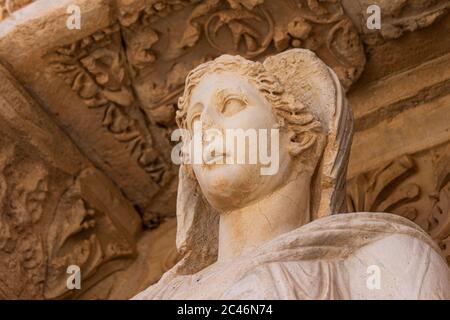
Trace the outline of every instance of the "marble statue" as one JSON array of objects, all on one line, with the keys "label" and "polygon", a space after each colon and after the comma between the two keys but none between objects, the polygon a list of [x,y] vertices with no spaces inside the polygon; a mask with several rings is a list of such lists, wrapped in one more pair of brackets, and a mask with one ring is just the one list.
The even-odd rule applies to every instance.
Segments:
[{"label": "marble statue", "polygon": [[309,50],[293,49],[268,58],[263,63],[250,61],[238,56],[225,55],[196,67],[187,77],[184,94],[180,99],[177,120],[179,127],[190,131],[198,121],[202,130],[213,129],[221,131],[228,129],[279,129],[279,165],[275,175],[260,175],[261,163],[251,164],[222,163],[217,159],[235,157],[234,149],[219,153],[208,163],[180,164],[177,206],[177,247],[183,258],[155,284],[138,294],[133,299],[450,299],[450,271],[433,240],[415,224],[399,216],[386,213],[345,213],[345,179],[352,134],[353,118],[343,90],[335,73]]}]

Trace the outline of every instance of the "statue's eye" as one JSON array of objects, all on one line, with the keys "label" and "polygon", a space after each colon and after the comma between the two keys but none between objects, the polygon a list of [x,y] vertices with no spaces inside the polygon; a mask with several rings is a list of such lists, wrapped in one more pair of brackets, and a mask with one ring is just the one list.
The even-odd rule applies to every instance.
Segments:
[{"label": "statue's eye", "polygon": [[245,108],[247,104],[243,99],[235,97],[230,97],[224,101],[221,112],[226,116],[231,116],[239,112]]}]

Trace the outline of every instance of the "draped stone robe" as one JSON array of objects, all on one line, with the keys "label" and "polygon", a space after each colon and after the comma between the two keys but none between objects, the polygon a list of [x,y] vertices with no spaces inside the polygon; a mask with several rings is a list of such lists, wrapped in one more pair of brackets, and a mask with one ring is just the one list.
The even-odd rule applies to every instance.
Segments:
[{"label": "draped stone robe", "polygon": [[179,273],[180,263],[164,275],[160,281],[137,295],[133,299],[450,299],[450,272],[438,248],[429,236],[416,225],[405,218],[390,214],[380,213],[354,213],[334,215],[322,218],[268,241],[251,252],[242,255],[229,262],[221,263],[217,262],[194,274],[184,275]]}]

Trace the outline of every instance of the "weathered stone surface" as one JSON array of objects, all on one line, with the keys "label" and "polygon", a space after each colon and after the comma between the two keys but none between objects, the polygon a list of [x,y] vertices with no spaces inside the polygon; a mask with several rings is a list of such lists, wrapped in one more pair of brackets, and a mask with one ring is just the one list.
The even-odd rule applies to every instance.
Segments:
[{"label": "weathered stone surface", "polygon": [[[113,26],[112,5],[110,1],[70,1],[53,4],[39,1],[27,6],[15,20],[11,18],[4,21],[0,32],[3,36],[0,55],[13,67],[20,81],[33,89],[43,102],[43,106],[78,145],[91,161],[101,169],[116,183],[143,214],[156,213],[152,218],[173,213],[173,204],[157,204],[151,201],[153,196],[164,198],[164,193],[171,193],[170,159],[161,159],[160,150],[169,149],[169,141],[156,133],[152,133],[152,127],[147,125],[144,115],[135,98],[128,74],[128,67],[123,53],[120,31],[117,25]],[[79,6],[83,15],[82,30],[67,30],[66,25],[67,14],[66,9],[69,4]],[[165,189],[161,193],[159,184],[164,185]]]},{"label": "weathered stone surface", "polygon": [[88,288],[117,270],[125,268],[136,254],[136,239],[141,230],[141,221],[130,202],[124,198],[119,189],[84,157],[73,143],[52,121],[20,86],[5,68],[0,67],[0,204],[1,208],[0,219],[0,296],[4,299],[27,299],[59,298],[72,293],[66,288],[67,270],[68,265],[79,265],[83,276],[83,289]]},{"label": "weathered stone surface", "polygon": [[12,13],[17,10],[22,8],[29,4],[35,0],[0,0],[0,21],[4,19]]},{"label": "weathered stone surface", "polygon": [[[89,167],[93,165],[112,181],[139,213],[143,224],[151,228],[158,227],[166,218],[170,221],[149,234],[145,232],[137,236],[137,256],[129,257],[130,266],[105,278],[104,271],[88,290],[72,298],[127,298],[139,291],[133,279],[141,278],[142,283],[154,282],[164,270],[144,247],[174,246],[175,197],[177,186],[176,168],[170,161],[170,135],[175,126],[175,103],[182,90],[187,72],[202,62],[212,59],[223,53],[235,53],[258,60],[293,47],[305,47],[314,51],[337,72],[341,81],[349,88],[348,97],[355,115],[355,135],[350,158],[348,198],[354,211],[383,210],[406,216],[428,231],[439,244],[447,258],[450,244],[447,219],[445,160],[450,151],[446,147],[450,138],[448,127],[448,62],[450,22],[449,5],[447,0],[389,1],[344,0],[340,1],[206,0],[201,2],[184,0],[72,0],[54,1],[0,0],[0,57],[13,72],[16,78],[47,112],[47,122],[55,122],[70,138]],[[85,194],[75,161],[65,153],[68,149],[56,149],[65,157],[43,156],[44,164],[51,158],[72,173],[76,194]],[[366,26],[368,4],[378,4],[382,10],[382,30],[368,30]],[[82,17],[82,30],[67,30],[67,7],[72,4],[80,6]],[[12,154],[35,161],[33,153],[19,143]],[[21,292],[21,281],[12,286],[7,293]],[[140,272],[150,260],[154,265],[148,273]],[[40,174],[24,171],[32,182]],[[99,172],[88,170],[82,176],[98,176]],[[51,296],[62,291],[52,285]],[[5,145],[15,141],[5,135]],[[11,154],[1,151],[2,160]],[[40,233],[30,226],[31,234]],[[40,148],[45,150],[45,143],[39,143]]]}]

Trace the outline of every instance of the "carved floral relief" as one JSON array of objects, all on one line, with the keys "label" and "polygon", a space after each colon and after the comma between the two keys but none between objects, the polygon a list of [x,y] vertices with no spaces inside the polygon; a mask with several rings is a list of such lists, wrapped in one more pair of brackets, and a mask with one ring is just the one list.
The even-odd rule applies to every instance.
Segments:
[{"label": "carved floral relief", "polygon": [[118,24],[111,27],[97,32],[91,36],[69,45],[58,48],[46,57],[49,64],[55,72],[61,75],[64,79],[80,97],[89,108],[101,108],[104,112],[102,125],[119,141],[127,145],[129,152],[145,170],[156,183],[163,185],[167,182],[168,177],[166,175],[167,165],[156,149],[150,132],[141,121],[138,107],[127,71],[121,44],[121,40]]}]

